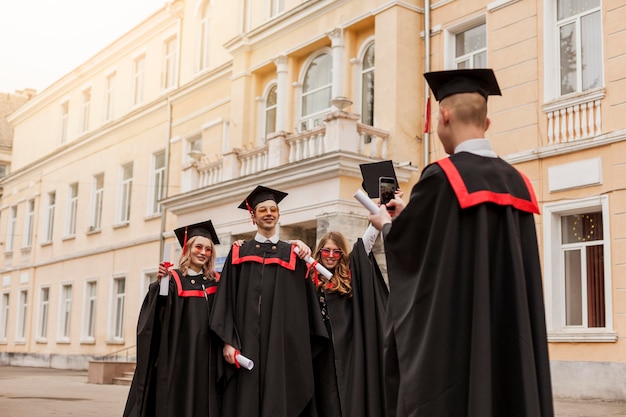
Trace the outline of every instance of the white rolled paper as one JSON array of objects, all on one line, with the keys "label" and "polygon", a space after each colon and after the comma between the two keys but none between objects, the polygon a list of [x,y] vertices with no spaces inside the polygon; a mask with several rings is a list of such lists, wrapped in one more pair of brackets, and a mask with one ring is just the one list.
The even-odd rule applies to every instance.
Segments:
[{"label": "white rolled paper", "polygon": [[160,281],[160,288],[159,295],[163,296],[167,296],[169,291],[169,276],[164,276],[166,277],[162,277]]},{"label": "white rolled paper", "polygon": [[[314,263],[316,264],[315,265],[315,269],[321,274],[325,277],[330,280],[331,279],[333,274],[322,265],[319,263],[315,263],[316,262],[311,256],[308,256],[304,258],[305,262],[310,265]],[[300,252],[299,247],[295,246],[294,251],[297,255]]]},{"label": "white rolled paper", "polygon": [[370,211],[370,213],[374,215],[379,213],[379,207],[369,198],[367,194],[360,189],[358,189],[354,195],[354,198],[360,202],[364,207]]},{"label": "white rolled paper", "polygon": [[248,370],[252,370],[254,366],[254,362],[250,359],[240,354],[236,354],[236,360],[239,364],[242,367]]}]

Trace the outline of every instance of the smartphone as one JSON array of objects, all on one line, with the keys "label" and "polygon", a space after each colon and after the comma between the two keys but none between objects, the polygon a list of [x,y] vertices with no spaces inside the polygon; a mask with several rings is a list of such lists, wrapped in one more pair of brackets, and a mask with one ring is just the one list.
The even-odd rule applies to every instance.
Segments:
[{"label": "smartphone", "polygon": [[386,204],[392,200],[395,196],[395,192],[397,188],[396,183],[394,178],[390,177],[379,177],[379,192],[380,204]]}]

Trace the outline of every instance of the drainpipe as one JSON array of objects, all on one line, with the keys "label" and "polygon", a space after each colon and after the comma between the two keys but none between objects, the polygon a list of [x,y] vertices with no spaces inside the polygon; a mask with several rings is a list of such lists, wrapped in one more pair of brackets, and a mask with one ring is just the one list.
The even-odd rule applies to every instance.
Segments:
[{"label": "drainpipe", "polygon": [[[431,30],[430,25],[430,0],[424,0],[424,49],[425,57],[424,72],[430,72],[430,34]],[[429,132],[424,131],[423,140],[423,169],[429,164]],[[428,83],[424,80],[424,119],[426,123],[426,113],[428,108],[429,94],[429,88]]]},{"label": "drainpipe", "polygon": [[[172,107],[169,93],[166,99],[167,113],[167,128],[165,148],[165,160],[164,187],[166,191],[168,195],[169,181],[170,153],[170,140],[172,133]],[[159,246],[159,263],[164,259],[164,236],[166,224],[166,214],[164,209],[162,208],[160,223]]]}]

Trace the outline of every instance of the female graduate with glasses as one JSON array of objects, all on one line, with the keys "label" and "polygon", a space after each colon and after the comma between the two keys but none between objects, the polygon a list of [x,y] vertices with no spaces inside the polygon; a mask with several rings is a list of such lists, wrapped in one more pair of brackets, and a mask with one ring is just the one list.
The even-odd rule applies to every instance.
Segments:
[{"label": "female graduate with glasses", "polygon": [[[209,319],[220,276],[214,269],[215,254],[214,245],[220,243],[210,220],[196,224],[179,228],[174,231],[182,248],[182,252],[177,269],[170,269],[166,295],[160,295],[160,281],[151,284],[141,309],[137,329],[137,365],[123,416],[174,416],[178,417],[219,416],[221,402],[217,387],[218,375],[218,366],[224,366],[221,359],[222,343],[209,328]],[[161,265],[159,278],[165,275],[166,269]]]}]

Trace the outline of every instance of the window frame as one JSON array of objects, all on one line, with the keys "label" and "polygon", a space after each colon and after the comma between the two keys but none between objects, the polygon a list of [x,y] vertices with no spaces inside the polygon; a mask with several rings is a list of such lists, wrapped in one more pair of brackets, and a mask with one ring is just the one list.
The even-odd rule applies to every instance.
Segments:
[{"label": "window frame", "polygon": [[92,97],[91,94],[91,88],[89,87],[82,90],[82,94],[81,117],[81,124],[80,129],[81,133],[86,133],[89,129],[89,124],[90,118]]},{"label": "window frame", "polygon": [[[617,335],[613,328],[612,278],[611,273],[611,250],[609,196],[604,195],[572,200],[566,200],[554,203],[544,204],[542,211],[544,251],[544,286],[546,305],[546,319],[549,342],[612,342],[617,341]],[[593,328],[578,326],[566,326],[565,321],[565,300],[564,279],[561,234],[561,217],[569,215],[583,213],[592,211],[601,211],[603,220],[604,270],[605,314],[605,328]]]},{"label": "window frame", "polygon": [[[445,30],[444,43],[444,57],[445,63],[444,65],[446,69],[457,69],[458,60],[456,54],[456,38],[458,34],[465,32],[482,25],[485,25],[485,32],[486,34],[484,51],[486,55],[486,59],[485,67],[488,67],[488,61],[489,41],[488,36],[489,30],[487,26],[487,20],[485,14],[481,14],[472,18],[450,27]],[[472,69],[473,67],[473,60],[471,60]]]},{"label": "window frame", "polygon": [[56,191],[51,191],[46,194],[48,199],[46,209],[46,220],[44,223],[44,236],[45,240],[41,243],[50,243],[53,241],[54,225],[56,205]]},{"label": "window frame", "polygon": [[9,207],[9,212],[7,228],[7,233],[5,245],[5,253],[12,253],[15,248],[15,237],[17,225],[17,220],[18,208],[17,204]]},{"label": "window frame", "polygon": [[[120,274],[122,275],[114,275],[111,280],[111,285],[109,309],[109,335],[108,339],[109,343],[124,343],[124,325],[126,305],[126,275]],[[116,291],[120,281],[124,281],[124,292],[120,294]],[[119,309],[121,301],[121,314]]]},{"label": "window frame", "polygon": [[[167,167],[166,154],[165,149],[152,154],[150,174],[150,182],[148,203],[147,212],[148,216],[157,215],[162,213],[162,207],[159,201],[166,197],[166,184]],[[161,167],[157,167],[157,161],[161,156],[163,159],[163,164]]]},{"label": "window frame", "polygon": [[178,35],[176,33],[164,38],[162,47],[163,49],[162,78],[161,82],[162,90],[170,90],[177,87],[177,78],[178,42]]},{"label": "window frame", "polygon": [[59,108],[60,115],[59,120],[59,144],[63,144],[68,141],[69,123],[69,100],[66,99],[60,103]]},{"label": "window frame", "polygon": [[24,288],[20,288],[18,292],[18,307],[16,320],[15,337],[15,342],[18,344],[24,344],[26,339],[28,309],[29,302],[28,297],[28,289]]},{"label": "window frame", "polygon": [[[48,331],[50,319],[50,285],[43,285],[40,287],[39,296],[37,318],[36,341],[40,343],[46,343],[48,336]],[[44,291],[48,292],[47,293],[47,298],[48,299],[44,300]]]},{"label": "window frame", "polygon": [[[104,191],[104,180],[105,176],[104,171],[100,173],[96,174],[92,177],[91,203],[90,206],[90,219],[89,232],[97,231],[101,230],[102,224],[103,201]],[[100,178],[101,180],[101,187],[98,189]]]},{"label": "window frame", "polygon": [[8,335],[9,331],[10,313],[10,306],[11,296],[10,291],[6,291],[1,294],[2,296],[0,302],[0,343],[5,344],[7,343]]},{"label": "window frame", "polygon": [[30,199],[26,201],[24,222],[23,235],[22,245],[22,249],[28,249],[32,247],[33,241],[34,226],[35,212],[35,199]]},{"label": "window frame", "polygon": [[145,78],[146,54],[140,54],[133,59],[132,91],[132,100],[131,102],[132,106],[137,106],[143,103],[144,99],[144,82]]},{"label": "window frame", "polygon": [[[60,284],[59,297],[59,305],[58,316],[57,337],[56,339],[57,343],[69,343],[71,339],[72,311],[72,307],[74,295],[73,282],[64,282]],[[66,289],[69,289],[69,299],[66,295]]]},{"label": "window frame", "polygon": [[[95,330],[97,321],[98,282],[97,278],[89,278],[84,281],[83,298],[83,310],[81,328],[81,343],[95,343]],[[91,288],[95,288],[95,294],[91,296],[90,291]]]},{"label": "window frame", "polygon": [[68,186],[67,210],[66,214],[65,233],[65,238],[75,237],[76,233],[76,229],[78,210],[79,186],[79,182],[74,182]]},{"label": "window frame", "polygon": [[[118,192],[117,215],[117,224],[120,225],[128,224],[130,221],[132,202],[132,190],[134,171],[134,163],[131,161],[120,166],[120,173],[119,175],[120,179]],[[130,166],[130,177],[126,178],[126,169]]]},{"label": "window frame", "polygon": [[109,122],[113,120],[114,116],[115,92],[115,87],[117,75],[117,71],[113,71],[105,76],[104,97],[104,101],[103,118],[104,122]]},{"label": "window frame", "polygon": [[[299,87],[297,106],[298,112],[298,122],[299,130],[303,131],[310,130],[322,125],[324,116],[332,112],[333,105],[329,102],[333,99],[332,95],[333,77],[332,78],[333,58],[331,47],[324,47],[311,54],[303,64],[298,83]],[[313,90],[305,93],[305,80],[314,61],[322,55],[327,55],[330,59],[330,67],[331,79],[329,84],[316,88]],[[324,90],[325,89],[330,89],[330,96],[328,106],[322,110],[304,115],[304,108],[303,101],[307,95]]]}]

